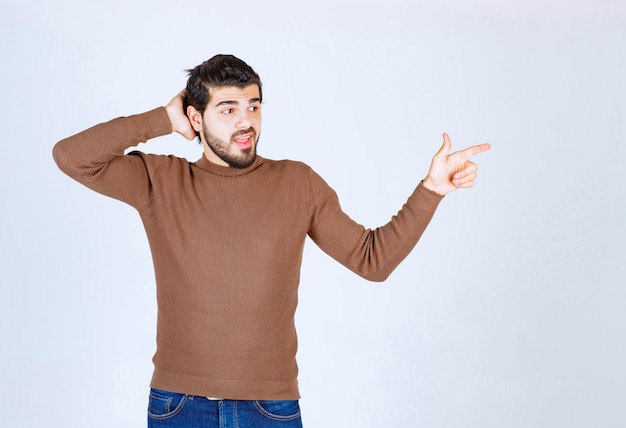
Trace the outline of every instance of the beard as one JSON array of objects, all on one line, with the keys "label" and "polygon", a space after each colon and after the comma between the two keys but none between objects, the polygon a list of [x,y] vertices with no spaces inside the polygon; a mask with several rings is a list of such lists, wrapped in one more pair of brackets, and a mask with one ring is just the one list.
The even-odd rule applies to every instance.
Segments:
[{"label": "beard", "polygon": [[[202,123],[203,129],[202,133],[206,142],[209,147],[217,156],[231,167],[241,169],[246,168],[252,165],[256,158],[256,149],[259,137],[254,129],[250,128],[246,130],[238,131],[231,136],[231,140],[227,142],[212,134],[206,127],[205,123]],[[251,132],[253,141],[250,148],[239,149],[239,153],[232,153],[230,148],[234,145],[233,140],[238,136]]]}]

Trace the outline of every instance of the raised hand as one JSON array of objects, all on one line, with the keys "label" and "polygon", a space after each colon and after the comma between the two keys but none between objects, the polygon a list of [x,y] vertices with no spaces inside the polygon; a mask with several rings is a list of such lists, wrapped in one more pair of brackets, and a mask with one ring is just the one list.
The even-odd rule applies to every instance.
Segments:
[{"label": "raised hand", "polygon": [[174,97],[165,107],[171,122],[173,131],[178,133],[189,140],[193,140],[196,136],[196,132],[193,128],[184,110],[184,104],[185,90],[183,90]]},{"label": "raised hand", "polygon": [[488,144],[483,144],[472,146],[458,152],[450,153],[452,146],[449,136],[445,133],[443,135],[443,144],[439,151],[434,155],[428,174],[423,183],[425,187],[442,195],[444,195],[458,188],[468,188],[472,187],[477,176],[477,165],[469,160],[472,156],[488,150],[492,147]]}]

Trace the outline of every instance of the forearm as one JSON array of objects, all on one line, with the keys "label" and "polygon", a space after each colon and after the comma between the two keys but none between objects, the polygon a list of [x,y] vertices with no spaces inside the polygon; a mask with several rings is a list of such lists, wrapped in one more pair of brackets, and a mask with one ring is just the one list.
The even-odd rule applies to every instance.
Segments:
[{"label": "forearm", "polygon": [[350,219],[341,209],[334,193],[329,187],[325,189],[321,180],[318,187],[317,206],[311,236],[318,245],[331,256],[357,274],[371,281],[384,281],[411,251],[419,240],[429,223],[439,203],[443,197],[429,190],[420,183],[399,212],[385,225],[375,229],[367,229]]},{"label": "forearm", "polygon": [[91,180],[106,164],[123,155],[125,150],[149,139],[168,134],[172,132],[172,125],[164,108],[160,107],[145,113],[114,119],[108,122],[100,124],[60,141],[54,146],[53,155],[55,161],[61,170],[71,177],[82,182]]},{"label": "forearm", "polygon": [[352,261],[358,270],[354,270],[365,278],[372,281],[384,281],[410,253],[420,239],[429,224],[442,197],[428,189],[421,183],[396,215],[384,226],[371,230],[366,230],[362,239],[363,243],[353,256]]}]

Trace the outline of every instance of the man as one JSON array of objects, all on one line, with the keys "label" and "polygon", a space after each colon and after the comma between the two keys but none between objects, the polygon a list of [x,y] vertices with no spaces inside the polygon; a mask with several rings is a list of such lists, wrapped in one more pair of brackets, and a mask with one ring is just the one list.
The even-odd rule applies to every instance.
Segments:
[{"label": "man", "polygon": [[[342,212],[336,194],[311,168],[301,162],[269,160],[255,154],[261,130],[262,85],[258,75],[246,63],[230,55],[218,55],[189,71],[187,87],[163,108],[101,124],[55,144],[54,159],[65,173],[94,190],[135,206],[144,224],[152,252],[156,278],[158,307],[157,344],[148,410],[149,427],[301,427],[297,380],[295,314],[302,251],[307,235],[329,255],[359,275],[373,281],[383,281],[409,253],[419,239],[444,195],[455,189],[473,186],[477,167],[468,158],[490,148],[482,144],[449,155],[451,144],[447,135],[426,176],[391,222],[374,230],[365,229]],[[176,131],[188,139],[198,136],[203,146],[203,157],[194,163],[176,157],[132,152],[126,155],[123,150],[153,138]]]}]

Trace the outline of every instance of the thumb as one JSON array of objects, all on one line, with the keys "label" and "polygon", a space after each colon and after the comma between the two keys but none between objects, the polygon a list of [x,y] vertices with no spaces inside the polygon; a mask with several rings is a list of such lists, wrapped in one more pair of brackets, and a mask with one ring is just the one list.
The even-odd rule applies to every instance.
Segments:
[{"label": "thumb", "polygon": [[434,157],[437,158],[444,158],[450,153],[451,149],[451,142],[449,137],[447,133],[443,133],[443,143],[441,147]]}]

